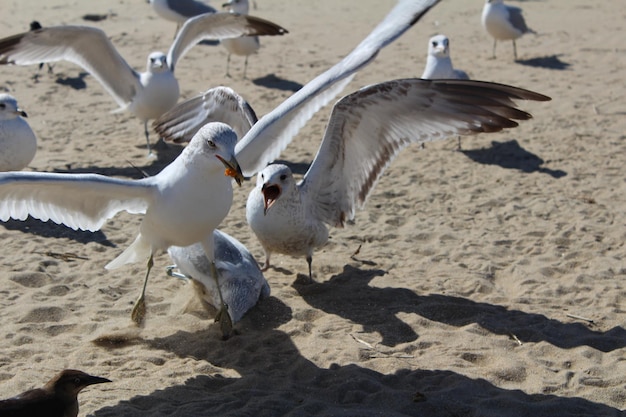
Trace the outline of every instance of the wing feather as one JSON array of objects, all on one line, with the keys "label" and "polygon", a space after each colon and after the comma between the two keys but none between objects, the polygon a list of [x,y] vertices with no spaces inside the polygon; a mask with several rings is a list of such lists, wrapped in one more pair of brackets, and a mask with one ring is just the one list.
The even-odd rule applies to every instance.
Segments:
[{"label": "wing feather", "polygon": [[77,64],[94,76],[113,97],[120,107],[124,107],[130,103],[135,95],[141,88],[138,73],[130,67],[118,52],[102,30],[93,27],[83,26],[59,26],[44,28],[11,36],[0,40],[0,64],[6,64],[27,65],[64,60]]},{"label": "wing feather", "polygon": [[313,216],[333,226],[342,226],[346,219],[353,219],[355,210],[364,205],[371,191],[386,168],[400,151],[410,144],[442,139],[452,135],[491,132],[517,126],[516,120],[526,120],[531,118],[530,114],[515,108],[515,99],[546,101],[549,97],[526,90],[499,84],[465,80],[438,80],[407,79],[386,82],[366,87],[342,99],[334,106],[323,141],[313,162],[300,185],[305,205],[309,207]]},{"label": "wing feather", "polygon": [[257,121],[257,117],[251,106],[239,95],[229,87],[216,87],[208,90],[203,94],[184,101],[155,120],[152,125],[155,131],[165,140],[170,140],[176,143],[189,142],[198,130],[207,123],[219,121],[227,124],[233,128],[239,138],[243,137]]},{"label": "wing feather", "polygon": [[308,83],[256,123],[248,133],[236,146],[236,155],[245,176],[254,175],[279,156],[304,124],[309,120],[312,115],[336,96],[350,80],[346,79],[373,60],[381,49],[400,36],[414,24],[431,8],[440,0],[401,0],[361,43],[337,64]]},{"label": "wing feather", "polygon": [[203,40],[216,40],[256,35],[260,36],[265,35],[282,35],[288,33],[287,30],[267,20],[247,15],[241,15],[233,13],[206,13],[187,20],[178,33],[168,53],[167,61],[171,71],[174,71],[177,62],[195,45]]},{"label": "wing feather", "polygon": [[29,215],[43,221],[51,220],[56,223],[65,225],[75,230],[77,229],[94,231],[100,229],[105,221],[124,209],[130,213],[144,213],[153,198],[154,183],[153,178],[138,180],[128,180],[112,178],[96,174],[77,174],[8,172],[0,174],[0,220],[5,221],[10,218],[25,220]]}]

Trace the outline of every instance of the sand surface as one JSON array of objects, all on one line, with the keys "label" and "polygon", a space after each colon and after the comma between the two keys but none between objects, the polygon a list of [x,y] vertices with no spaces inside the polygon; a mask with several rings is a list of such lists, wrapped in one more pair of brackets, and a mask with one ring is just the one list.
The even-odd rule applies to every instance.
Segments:
[{"label": "sand surface", "polygon": [[[510,1],[523,9],[529,26],[537,32],[517,41],[520,62],[514,62],[511,42],[498,44],[497,59],[490,59],[492,42],[479,23],[483,1],[444,0],[354,79],[344,93],[375,82],[421,75],[429,36],[440,32],[450,37],[453,63],[476,79],[513,84],[551,96],[549,103],[520,103],[535,118],[510,131],[463,138],[463,152],[457,152],[455,138],[405,150],[389,168],[352,226],[332,230],[329,244],[314,255],[314,285],[301,284],[306,260],[274,255],[275,268],[265,273],[273,292],[236,325],[237,335],[224,342],[211,316],[192,300],[190,286],[165,275],[168,256],[160,255],[148,289],[146,327],[134,330],[129,317],[146,269],[141,263],[110,272],[102,267],[133,241],[141,217],[121,213],[96,233],[78,232],[51,223],[10,221],[0,226],[3,247],[0,264],[0,399],[43,384],[62,368],[76,368],[114,381],[80,393],[81,415],[104,416],[621,416],[626,408],[626,185],[622,171],[626,155],[626,49],[623,45],[626,10],[622,0],[591,2],[580,0]],[[230,78],[225,77],[226,52],[222,47],[200,46],[183,58],[177,68],[183,99],[216,85],[228,85],[246,97],[260,117],[351,50],[396,3],[392,0],[258,0],[256,15],[273,20],[290,30],[288,36],[262,39],[263,49],[249,60],[248,79],[242,79],[243,58],[233,57]],[[181,148],[173,145],[147,160],[141,122],[128,113],[112,114],[117,105],[95,79],[73,64],[57,63],[51,76],[44,72],[33,82],[37,67],[1,67],[0,89],[16,96],[39,140],[38,154],[26,171],[94,172],[126,178],[141,177],[131,163],[154,175],[176,156]],[[34,18],[44,25],[91,24],[104,29],[132,67],[143,70],[148,51],[168,49],[176,26],[159,18],[144,1],[2,0],[0,37],[22,32]],[[309,123],[281,156],[303,173],[316,152],[330,110],[327,106]],[[235,190],[233,209],[221,228],[243,242],[260,261],[264,253],[245,222],[245,202],[253,182]],[[94,343],[100,336],[114,334],[127,336],[116,345]],[[99,23],[82,20],[87,13],[107,16]]]}]

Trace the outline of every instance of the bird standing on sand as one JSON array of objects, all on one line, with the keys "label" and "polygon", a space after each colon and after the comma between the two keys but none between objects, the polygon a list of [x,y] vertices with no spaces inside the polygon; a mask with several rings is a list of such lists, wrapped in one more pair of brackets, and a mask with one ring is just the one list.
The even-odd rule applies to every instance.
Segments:
[{"label": "bird standing on sand", "polygon": [[[258,36],[246,36],[235,39],[225,39],[221,41],[228,52],[226,71],[226,76],[230,78],[229,69],[230,59],[232,54],[241,56],[245,56],[243,76],[244,80],[246,78],[248,59],[250,55],[256,53],[260,48],[260,42]],[[248,0],[230,0],[222,5],[231,13],[235,13],[245,15],[247,15],[249,10],[249,4]]]},{"label": "bird standing on sand", "polygon": [[0,96],[0,171],[9,171],[20,170],[27,166],[35,156],[37,148],[37,141],[36,137],[28,123],[23,119],[28,116],[23,110],[19,108],[16,99],[12,96],[3,92]]},{"label": "bird standing on sand", "polygon": [[78,370],[66,369],[59,373],[41,388],[29,390],[12,398],[0,401],[0,416],[5,417],[77,417],[79,408],[77,396],[80,391],[91,385],[112,382],[108,379],[90,375]]},{"label": "bird standing on sand", "polygon": [[281,164],[269,165],[258,174],[256,186],[249,195],[246,206],[246,215],[248,222],[264,249],[266,257],[264,269],[270,267],[270,255],[274,252],[295,256],[305,256],[308,264],[310,282],[312,278],[312,253],[328,241],[328,226],[343,227],[345,222],[354,218],[355,210],[362,207],[383,172],[401,150],[410,144],[442,139],[454,134],[473,134],[483,132],[494,132],[518,126],[517,120],[530,119],[531,115],[515,107],[514,99],[546,101],[550,99],[540,94],[506,85],[466,80],[439,80],[407,79],[386,82],[366,87],[339,100],[334,106],[319,150],[304,178],[297,184],[289,167]]},{"label": "bird standing on sand", "polygon": [[493,50],[492,54],[495,59],[496,44],[498,40],[512,40],[513,44],[515,61],[517,59],[516,42],[514,41],[526,33],[534,32],[528,28],[522,14],[522,9],[516,7],[505,5],[502,0],[486,0],[482,13],[481,21],[484,28],[494,39]]},{"label": "bird standing on sand", "polygon": [[152,52],[148,58],[146,71],[140,73],[131,68],[118,52],[104,32],[98,28],[83,26],[66,26],[48,27],[11,36],[0,40],[0,64],[27,65],[66,60],[81,66],[98,80],[107,91],[111,94],[122,110],[128,110],[143,122],[147,146],[150,153],[149,133],[147,127],[148,120],[155,119],[175,105],[179,97],[179,85],[174,73],[178,60],[195,45],[203,40],[216,40],[247,35],[281,35],[288,32],[283,28],[263,19],[226,13],[204,14],[187,20],[173,42],[167,55],[160,52]]},{"label": "bird standing on sand", "polygon": [[426,79],[469,79],[468,75],[465,71],[454,69],[450,56],[450,50],[449,39],[444,35],[439,34],[434,36],[429,39],[429,44],[426,64],[421,78]]}]

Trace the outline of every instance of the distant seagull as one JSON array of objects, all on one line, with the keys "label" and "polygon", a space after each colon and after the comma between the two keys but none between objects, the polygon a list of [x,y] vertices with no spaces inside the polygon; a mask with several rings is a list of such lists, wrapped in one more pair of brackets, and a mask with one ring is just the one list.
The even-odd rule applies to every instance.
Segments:
[{"label": "distant seagull", "polygon": [[452,63],[450,56],[449,43],[449,39],[443,35],[437,35],[429,38],[429,45],[427,59],[424,71],[421,78],[426,79],[469,79],[468,74],[462,70],[454,69]]},{"label": "distant seagull", "polygon": [[240,184],[243,179],[238,163],[234,156],[234,149],[237,138],[233,130],[223,123],[211,123],[203,127],[175,160],[155,176],[137,180],[118,179],[95,174],[67,174],[34,172],[30,173],[15,172],[0,174],[0,220],[6,221],[10,218],[23,220],[30,215],[43,221],[51,220],[74,229],[95,231],[100,229],[107,220],[122,210],[132,213],[144,213],[136,240],[117,257],[106,265],[105,269],[114,269],[130,263],[148,259],[147,270],[142,291],[132,313],[133,320],[140,325],[145,315],[145,289],[155,254],[172,246],[186,246],[200,242],[208,258],[214,262],[214,250],[213,231],[227,214],[231,206],[233,193],[230,176]]},{"label": "distant seagull", "polygon": [[147,0],[155,12],[161,17],[166,20],[172,21],[177,24],[176,33],[177,33],[179,29],[189,18],[197,16],[201,14],[210,13],[217,13],[216,9],[203,2],[195,0]]},{"label": "distant seagull", "polygon": [[[32,31],[37,30],[42,28],[41,24],[37,21],[32,21],[30,24],[30,30]],[[37,82],[39,78],[39,73],[42,69],[45,64],[46,63],[40,62],[38,68],[38,72],[31,78],[36,82]],[[48,63],[47,66],[47,70],[48,74],[52,74],[53,72],[53,66]]]},{"label": "distant seagull", "polygon": [[[260,48],[260,42],[258,36],[249,36],[236,39],[225,39],[221,41],[228,52],[226,71],[226,76],[230,78],[229,69],[230,59],[232,54],[241,56],[245,56],[245,61],[244,65],[243,78],[246,78],[248,59],[249,55],[256,53]],[[222,5],[231,13],[236,13],[244,15],[247,15],[249,10],[249,4],[248,0],[230,0]]]},{"label": "distant seagull", "polygon": [[531,115],[515,107],[514,99],[546,101],[550,98],[537,93],[505,85],[465,80],[439,80],[407,79],[386,82],[366,87],[341,99],[334,106],[319,150],[304,178],[297,184],[289,167],[279,164],[269,165],[258,174],[256,186],[249,195],[246,206],[246,215],[248,222],[264,249],[266,256],[264,270],[270,266],[270,256],[273,252],[306,257],[309,269],[309,279],[313,280],[311,266],[313,252],[325,244],[328,238],[328,226],[343,227],[346,221],[353,219],[357,208],[361,208],[386,168],[400,151],[410,144],[442,139],[455,134],[473,134],[481,132],[494,132],[518,126],[517,120],[530,120]]},{"label": "distant seagull", "polygon": [[12,96],[3,92],[0,96],[0,171],[14,171],[24,169],[33,159],[37,150],[37,139],[30,126],[24,118],[27,117],[26,112],[19,108],[16,99]]},{"label": "distant seagull", "polygon": [[10,64],[25,65],[66,60],[81,66],[96,78],[113,97],[122,110],[128,110],[137,116],[143,122],[148,150],[150,151],[149,133],[147,127],[148,120],[156,118],[168,110],[177,102],[179,95],[179,86],[174,74],[175,67],[179,59],[192,47],[200,41],[210,39],[216,40],[247,35],[281,35],[288,32],[281,27],[263,19],[226,13],[200,15],[188,20],[184,25],[171,46],[167,55],[160,52],[154,52],[149,55],[146,72],[140,73],[132,69],[117,51],[104,32],[97,28],[82,26],[61,26],[44,28],[0,39],[0,64]]},{"label": "distant seagull", "polygon": [[[214,233],[215,251],[215,265],[219,273],[219,292],[215,279],[211,277],[210,263],[200,244],[184,247],[173,246],[168,249],[168,253],[175,265],[168,268],[168,275],[191,280],[197,292],[203,300],[218,309],[225,304],[229,318],[216,316],[216,321],[222,322],[229,319],[232,323],[238,322],[248,310],[255,306],[260,298],[267,298],[270,294],[270,288],[256,260],[243,244],[231,236],[216,229]],[[176,267],[181,273],[174,272]]]},{"label": "distant seagull", "polygon": [[153,122],[152,127],[165,141],[172,141],[176,143],[188,142],[203,125],[211,122],[218,121],[228,124],[237,134],[238,138],[242,138],[258,120],[254,110],[242,97],[229,87],[213,87],[200,95],[191,98],[180,103],[162,115]]},{"label": "distant seagull", "polygon": [[482,17],[481,22],[486,31],[494,38],[493,51],[493,59],[495,56],[496,44],[498,40],[512,40],[513,44],[515,61],[517,58],[517,53],[515,40],[525,34],[533,31],[528,28],[522,14],[522,9],[515,7],[503,4],[502,0],[486,0],[482,13]]},{"label": "distant seagull", "polygon": [[78,370],[66,369],[58,374],[41,388],[29,390],[12,398],[0,401],[0,416],[7,417],[77,417],[79,409],[77,397],[78,393],[88,386],[98,384],[112,382],[108,379],[90,375]]}]

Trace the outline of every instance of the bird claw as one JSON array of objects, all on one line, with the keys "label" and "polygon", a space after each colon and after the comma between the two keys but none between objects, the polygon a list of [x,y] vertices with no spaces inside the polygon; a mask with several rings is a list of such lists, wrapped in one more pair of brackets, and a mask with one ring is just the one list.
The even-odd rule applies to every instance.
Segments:
[{"label": "bird claw", "polygon": [[232,332],[233,326],[232,321],[228,313],[228,309],[226,304],[222,304],[221,308],[217,313],[214,321],[220,323],[220,329],[222,333],[222,338],[225,340],[229,338]]},{"label": "bird claw", "polygon": [[142,299],[138,299],[133,308],[131,313],[131,317],[132,321],[136,323],[138,326],[142,325],[145,318],[146,312],[146,308],[145,301]]}]

